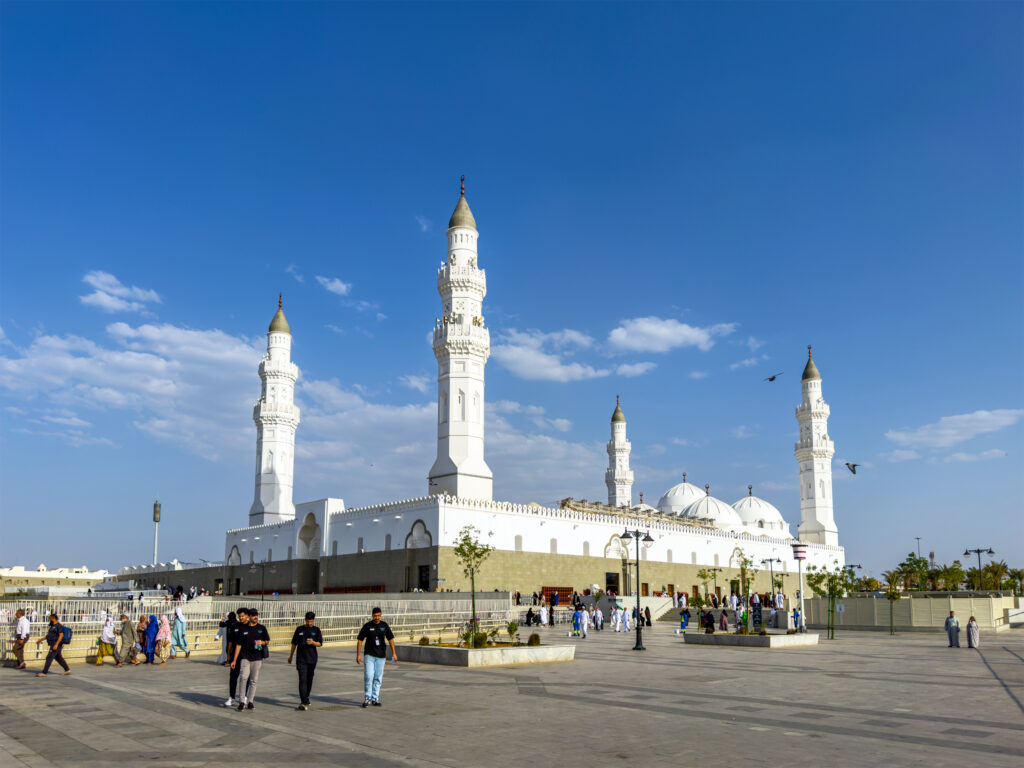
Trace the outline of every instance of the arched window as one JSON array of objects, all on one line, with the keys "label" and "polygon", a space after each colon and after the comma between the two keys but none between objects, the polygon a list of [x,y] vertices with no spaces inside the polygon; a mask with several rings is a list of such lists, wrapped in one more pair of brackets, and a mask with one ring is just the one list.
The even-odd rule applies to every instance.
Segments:
[{"label": "arched window", "polygon": [[249,556],[249,561],[250,565],[255,563],[254,556],[254,552],[250,551]]},{"label": "arched window", "polygon": [[331,552],[332,557],[337,555],[338,547],[338,542],[336,539],[332,541]]},{"label": "arched window", "polygon": [[384,547],[387,552],[391,549],[392,536],[389,532],[385,537],[385,543]]},{"label": "arched window", "polygon": [[293,556],[293,549],[290,545],[287,550],[287,560],[291,560]]},{"label": "arched window", "polygon": [[715,553],[714,558],[714,564],[715,566],[719,566],[719,555]]},{"label": "arched window", "polygon": [[691,564],[696,565],[697,563],[697,554],[695,551],[691,553]]},{"label": "arched window", "polygon": [[673,563],[673,557],[672,550],[668,548],[667,553],[667,557],[666,561],[669,563]]},{"label": "arched window", "polygon": [[647,550],[648,549],[645,548],[641,549],[641,558],[642,560],[646,560],[648,559],[647,554]]},{"label": "arched window", "polygon": [[357,543],[357,553],[361,553],[364,552],[364,541],[363,537],[359,537]]},{"label": "arched window", "polygon": [[550,538],[550,554],[557,554],[557,538]]},{"label": "arched window", "polygon": [[271,562],[273,558],[272,557],[272,549],[268,549],[267,556],[267,562]]},{"label": "arched window", "polygon": [[516,535],[514,541],[514,549],[517,553],[522,551],[522,535]]},{"label": "arched window", "polygon": [[758,521],[758,527],[762,529],[765,527],[765,524],[763,519]]},{"label": "arched window", "polygon": [[448,420],[448,397],[447,392],[442,391],[440,396],[439,407],[439,423],[446,423]]},{"label": "arched window", "polygon": [[585,556],[589,556],[590,554],[590,545],[588,541],[584,541],[583,544],[583,555]]}]

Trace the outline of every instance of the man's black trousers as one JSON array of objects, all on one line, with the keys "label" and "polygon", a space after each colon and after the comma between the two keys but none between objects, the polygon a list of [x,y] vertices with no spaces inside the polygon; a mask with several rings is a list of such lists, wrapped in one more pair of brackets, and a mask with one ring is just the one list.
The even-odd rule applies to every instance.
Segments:
[{"label": "man's black trousers", "polygon": [[300,703],[307,705],[310,703],[309,697],[312,688],[316,664],[315,662],[311,664],[297,662],[296,667],[298,674]]}]

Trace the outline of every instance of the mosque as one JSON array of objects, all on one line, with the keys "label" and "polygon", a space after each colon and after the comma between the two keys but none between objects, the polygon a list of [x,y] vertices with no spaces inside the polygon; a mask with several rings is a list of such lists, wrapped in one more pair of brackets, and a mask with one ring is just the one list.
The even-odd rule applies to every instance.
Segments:
[{"label": "mosque", "polygon": [[[610,589],[620,594],[681,591],[691,594],[702,584],[696,573],[708,568],[720,594],[737,588],[739,560],[748,558],[758,570],[756,588],[769,591],[769,562],[787,592],[796,587],[793,543],[806,543],[806,566],[845,563],[834,518],[831,468],[834,446],[826,428],[830,411],[822,396],[822,379],[810,353],[801,380],[802,400],[795,413],[801,429],[795,451],[800,477],[800,521],[796,540],[780,510],[751,492],[731,505],[710,495],[710,489],[684,480],[666,491],[655,506],[633,503],[626,416],[617,401],[610,420],[609,465],[605,473],[607,504],[567,498],[556,508],[496,501],[492,495],[492,473],[485,459],[484,383],[491,342],[483,311],[487,275],[478,263],[478,229],[463,188],[447,228],[447,257],[436,275],[443,310],[433,329],[433,349],[438,365],[437,412],[437,451],[423,496],[348,509],[339,497],[293,504],[294,447],[301,414],[293,399],[298,370],[290,356],[292,334],[280,301],[267,333],[267,353],[257,367],[263,387],[252,414],[256,427],[255,489],[247,526],[227,531],[222,576],[192,581],[224,594],[382,592],[446,589],[468,591],[469,584],[452,550],[463,526],[474,525],[494,550],[476,578],[479,590]],[[650,533],[640,552],[640,584],[635,583],[635,544],[621,538],[626,526]],[[134,579],[167,583],[166,573],[130,568]]]}]

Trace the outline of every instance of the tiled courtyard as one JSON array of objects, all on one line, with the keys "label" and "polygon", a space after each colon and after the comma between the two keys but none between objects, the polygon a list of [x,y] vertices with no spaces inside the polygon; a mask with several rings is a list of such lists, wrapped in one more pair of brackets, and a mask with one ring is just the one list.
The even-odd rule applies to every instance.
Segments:
[{"label": "tiled courtyard", "polygon": [[[800,766],[1020,766],[1024,760],[1024,629],[984,636],[982,651],[947,649],[943,634],[846,633],[811,650],[767,650],[685,646],[666,623],[645,633],[646,653],[632,652],[632,638],[606,631],[579,641],[575,663],[468,670],[401,663],[386,667],[382,708],[360,709],[362,676],[351,647],[323,649],[310,712],[296,711],[296,674],[279,652],[263,668],[255,711],[242,713],[224,708],[228,672],[208,658],[175,661],[162,668],[73,666],[71,676],[42,678],[10,669],[0,670],[0,766],[103,766],[134,764],[195,766],[328,765],[489,766],[516,764],[543,766],[608,765],[635,759],[646,765],[739,765],[754,761]],[[571,642],[549,630],[551,641]]]}]

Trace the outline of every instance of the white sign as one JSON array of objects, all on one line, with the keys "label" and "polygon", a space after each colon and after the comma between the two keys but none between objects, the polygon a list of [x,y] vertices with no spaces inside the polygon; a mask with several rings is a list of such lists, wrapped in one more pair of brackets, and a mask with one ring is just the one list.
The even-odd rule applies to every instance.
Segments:
[{"label": "white sign", "polygon": [[845,605],[843,604],[837,604],[836,610],[840,613],[844,613],[845,611]]}]

